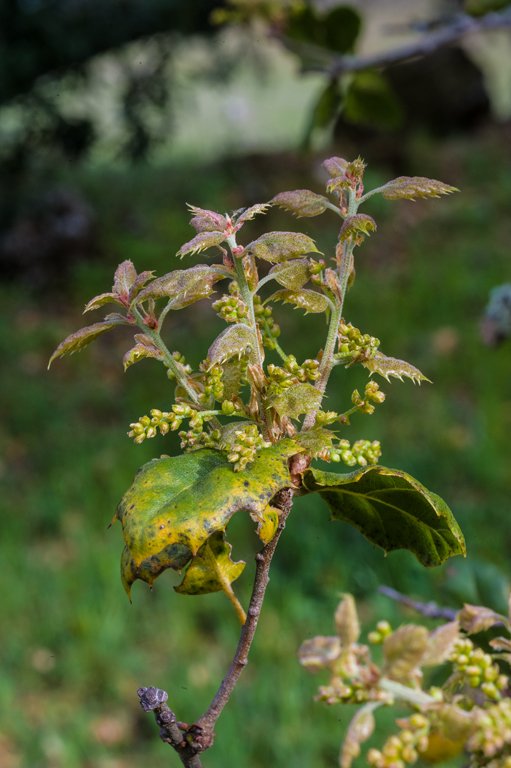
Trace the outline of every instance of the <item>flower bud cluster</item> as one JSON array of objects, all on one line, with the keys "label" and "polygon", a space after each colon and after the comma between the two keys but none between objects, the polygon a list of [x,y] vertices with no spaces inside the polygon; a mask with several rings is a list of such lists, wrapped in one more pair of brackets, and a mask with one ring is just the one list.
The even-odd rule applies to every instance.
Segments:
[{"label": "flower bud cluster", "polygon": [[367,334],[362,335],[360,331],[351,324],[345,324],[342,320],[339,329],[339,352],[333,357],[338,361],[343,361],[351,359],[353,362],[361,357],[368,358],[380,346],[380,340]]},{"label": "flower bud cluster", "polygon": [[500,691],[508,687],[508,676],[500,674],[499,664],[493,663],[492,657],[480,648],[475,648],[472,642],[467,637],[457,641],[455,648],[449,659],[453,663],[454,669],[461,677],[463,682],[474,688],[480,687],[488,698],[495,701],[500,700],[501,696]]},{"label": "flower bud cluster", "polygon": [[235,431],[236,442],[231,446],[229,454],[227,458],[229,462],[234,463],[234,471],[241,471],[250,463],[255,459],[256,454],[258,449],[269,447],[270,443],[266,442],[259,433],[256,425],[250,425],[244,429]]},{"label": "flower bud cluster", "polygon": [[326,268],[325,260],[320,260],[317,262],[313,260],[309,260],[309,264],[311,276],[310,279],[312,284],[319,287],[323,287],[323,273]]},{"label": "flower bud cluster", "polygon": [[231,296],[225,295],[213,303],[213,307],[219,316],[227,322],[238,323],[245,319],[248,314],[248,308],[239,295],[235,293]]},{"label": "flower bud cluster", "polygon": [[206,432],[201,429],[196,428],[191,430],[185,431],[184,430],[178,433],[181,439],[181,448],[188,452],[202,448],[217,448],[222,434],[220,430],[214,430],[210,432]]},{"label": "flower bud cluster", "polygon": [[347,465],[351,467],[358,465],[363,466],[367,466],[367,464],[376,464],[381,455],[381,446],[379,441],[358,440],[350,448],[350,442],[345,439],[339,441],[338,446],[333,446],[330,450],[330,460],[336,462],[342,461]]},{"label": "flower bud cluster", "polygon": [[[185,358],[182,354],[177,351],[172,352],[172,356],[177,363],[179,363],[185,373],[190,374],[192,370],[191,366],[187,365],[185,362]],[[175,379],[175,376],[171,369],[167,369],[167,375],[169,379]]]},{"label": "flower bud cluster", "polygon": [[307,359],[301,365],[297,363],[296,359],[293,355],[289,355],[286,360],[283,367],[272,364],[267,365],[267,373],[270,391],[274,394],[278,395],[290,387],[298,383],[305,383],[308,381],[316,381],[320,377],[319,368],[319,361],[314,359]]},{"label": "flower bud cluster", "polygon": [[376,629],[368,634],[368,642],[374,645],[382,644],[387,636],[392,632],[391,626],[388,621],[382,620],[377,623]]},{"label": "flower bud cluster", "polygon": [[342,677],[331,677],[330,685],[318,687],[318,694],[314,697],[316,701],[322,701],[328,705],[334,705],[342,703],[347,704],[359,704],[364,703],[370,699],[370,691],[358,681],[354,680],[350,680],[348,685]]},{"label": "flower bud cluster", "polygon": [[362,398],[358,390],[354,390],[351,397],[352,402],[359,413],[369,415],[374,414],[375,406],[368,400],[371,400],[376,403],[382,403],[385,399],[385,394],[379,390],[379,386],[375,381],[371,380],[365,386],[364,398]]},{"label": "flower bud cluster", "polygon": [[367,754],[366,759],[369,765],[375,768],[403,768],[407,765],[412,765],[419,759],[419,753],[427,751],[429,740],[430,724],[428,720],[423,714],[415,713],[407,720],[408,728],[403,729],[397,734],[390,736],[382,747],[381,751],[376,749],[370,749]]},{"label": "flower bud cluster", "polygon": [[272,314],[272,308],[269,306],[263,306],[261,299],[257,294],[254,297],[254,312],[257,323],[260,329],[264,345],[269,349],[275,349],[275,341],[280,335],[280,328],[273,319]]},{"label": "flower bud cluster", "polygon": [[197,398],[202,405],[206,405],[210,400],[210,398],[221,402],[224,388],[222,377],[223,377],[223,370],[220,364],[216,364],[210,367],[210,362],[208,358],[199,365],[203,376],[203,391]]},{"label": "flower bud cluster", "polygon": [[[140,444],[146,439],[156,437],[158,429],[162,435],[168,434],[169,430],[175,431],[181,426],[183,419],[187,418],[191,419],[189,423],[194,434],[202,432],[204,421],[208,421],[213,417],[207,413],[203,414],[193,409],[190,406],[179,403],[172,405],[172,412],[163,412],[157,409],[150,410],[151,417],[146,415],[139,418],[138,422],[130,423],[131,431],[127,433],[129,437],[134,437],[134,442]],[[186,433],[178,433],[181,435]]]},{"label": "flower bud cluster", "polygon": [[[509,745],[511,745],[511,700],[507,698],[485,709],[477,708],[473,713],[476,729],[467,741],[466,748],[475,758],[475,764],[480,765],[486,762],[483,758],[497,757],[497,759],[485,764],[491,766],[495,764],[495,768],[511,768],[511,757],[509,753]],[[501,754],[504,749],[506,754]]]}]

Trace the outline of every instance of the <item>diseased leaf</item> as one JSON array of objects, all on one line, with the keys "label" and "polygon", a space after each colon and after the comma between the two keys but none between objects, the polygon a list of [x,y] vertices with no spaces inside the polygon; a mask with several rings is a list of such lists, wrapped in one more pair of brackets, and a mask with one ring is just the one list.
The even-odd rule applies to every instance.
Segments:
[{"label": "diseased leaf", "polygon": [[383,652],[385,660],[383,671],[385,676],[400,682],[405,682],[409,679],[410,675],[421,663],[428,645],[429,633],[424,626],[409,624],[401,627],[386,637],[383,644]]},{"label": "diseased leaf", "polygon": [[355,602],[353,596],[349,594],[345,594],[338,606],[334,616],[335,626],[337,634],[340,639],[342,649],[345,649],[352,644],[357,642],[360,636],[361,631]]},{"label": "diseased leaf", "polygon": [[208,351],[208,356],[212,366],[216,363],[223,363],[235,356],[240,357],[248,347],[254,349],[256,342],[253,332],[247,325],[241,324],[236,324],[225,329],[213,342]]},{"label": "diseased leaf", "polygon": [[256,257],[275,263],[302,256],[308,253],[322,253],[317,249],[313,240],[306,235],[300,233],[290,232],[272,232],[262,236],[245,247],[245,251],[250,252]]},{"label": "diseased leaf", "polygon": [[130,305],[139,292],[146,282],[154,277],[154,271],[144,271],[138,275],[135,281],[131,287],[128,295],[127,304]]},{"label": "diseased leaf", "polygon": [[295,306],[306,310],[306,314],[311,313],[320,313],[324,312],[328,309],[329,305],[328,299],[322,294],[308,289],[294,290],[279,290],[271,296],[267,301],[282,301],[286,303],[294,304]]},{"label": "diseased leaf", "polygon": [[468,634],[472,634],[484,631],[497,624],[502,623],[509,628],[509,623],[507,618],[484,606],[475,606],[467,603],[458,613],[457,617],[461,627]]},{"label": "diseased leaf", "polygon": [[322,452],[331,448],[335,433],[329,430],[321,428],[315,428],[304,432],[300,432],[293,436],[293,441],[301,447],[305,453],[315,457],[320,455]]},{"label": "diseased leaf", "polygon": [[346,218],[341,228],[339,238],[341,241],[345,240],[352,235],[355,235],[359,232],[369,235],[370,231],[375,231],[377,227],[373,218],[365,214],[356,214]]},{"label": "diseased leaf", "polygon": [[421,662],[421,666],[431,666],[438,665],[446,661],[452,652],[456,642],[460,636],[460,626],[458,621],[452,621],[438,627],[429,634],[426,650]]},{"label": "diseased leaf", "polygon": [[223,590],[222,580],[229,585],[240,576],[246,565],[245,561],[233,562],[231,556],[232,546],[225,541],[223,532],[219,531],[212,534],[208,540],[203,544],[190,564],[183,579],[182,583],[174,588],[179,594],[196,595],[209,594]]},{"label": "diseased leaf", "polygon": [[224,231],[227,226],[227,221],[226,217],[220,214],[188,204],[189,211],[195,215],[189,223],[195,228],[198,233]]},{"label": "diseased leaf", "polygon": [[301,415],[318,409],[320,405],[323,395],[319,390],[310,384],[305,383],[294,385],[290,387],[281,394],[271,399],[269,407],[273,407],[280,416],[286,416],[293,419],[297,419]]},{"label": "diseased leaf", "polygon": [[158,553],[142,561],[138,567],[128,548],[124,547],[121,558],[121,581],[128,597],[131,601],[131,588],[134,582],[138,579],[145,581],[151,588],[156,578],[167,569],[171,568],[179,573],[192,558],[192,553],[189,547],[178,542],[165,547]]},{"label": "diseased leaf", "polygon": [[239,225],[245,222],[254,218],[258,214],[262,213],[266,213],[268,208],[271,207],[271,203],[267,203],[263,204],[257,204],[252,206],[248,208],[240,215],[236,217],[236,224]]},{"label": "diseased leaf", "polygon": [[124,355],[123,360],[124,371],[133,364],[145,358],[150,357],[158,359],[163,359],[163,353],[155,347],[143,345],[144,344],[137,344]]},{"label": "diseased leaf", "polygon": [[360,744],[368,740],[374,731],[375,725],[373,710],[382,705],[383,702],[370,702],[361,707],[354,716],[351,721],[345,736],[342,746],[339,760],[340,768],[351,768],[353,760],[360,755]]},{"label": "diseased leaf", "polygon": [[88,345],[101,335],[110,330],[121,322],[116,320],[108,322],[103,321],[81,329],[70,335],[62,342],[58,346],[52,355],[49,362],[48,369],[55,358],[63,356],[67,354],[71,354],[82,349]]},{"label": "diseased leaf", "polygon": [[330,663],[338,658],[341,652],[341,645],[338,637],[317,636],[303,642],[297,653],[300,664],[312,673],[316,673],[328,667]]},{"label": "diseased leaf", "polygon": [[418,382],[420,384],[422,380],[432,383],[417,368],[404,361],[387,356],[378,350],[367,359],[362,361],[362,365],[372,373],[378,373],[388,381],[390,376],[398,378],[403,381],[402,377],[405,376],[411,379],[414,383]]},{"label": "diseased leaf", "polygon": [[137,277],[137,273],[133,264],[130,260],[126,260],[117,267],[114,277],[114,284],[112,291],[126,300],[131,287],[134,283]]},{"label": "diseased leaf", "polygon": [[283,262],[274,266],[270,269],[269,273],[278,283],[286,288],[298,290],[302,288],[305,283],[310,279],[310,267],[308,259],[295,259],[289,261]]},{"label": "diseased leaf", "polygon": [[171,309],[176,310],[181,309],[202,298],[209,296],[213,291],[212,286],[226,276],[222,271],[211,266],[201,264],[184,270],[176,270],[155,280],[138,294],[137,301],[142,302],[150,298],[156,299],[164,297],[169,297],[171,301]]},{"label": "diseased leaf", "polygon": [[426,568],[439,565],[452,555],[465,554],[465,545],[462,533],[450,510],[441,498],[428,490],[407,473],[379,466],[367,466],[344,475],[313,469],[306,470],[303,475],[304,487],[312,492],[318,492],[328,505],[333,519],[347,522],[355,527],[372,543],[389,552],[399,549],[409,549]]},{"label": "diseased leaf", "polygon": [[317,194],[309,190],[300,189],[298,190],[283,192],[276,195],[270,202],[295,214],[299,217],[311,217],[319,215],[325,211],[330,205],[330,201],[325,196]]},{"label": "diseased leaf", "polygon": [[225,452],[211,449],[204,449],[171,458],[154,460],[144,465],[138,472],[132,485],[119,504],[114,519],[121,521],[125,543],[131,555],[132,565],[124,567],[126,584],[140,578],[147,581],[144,563],[149,562],[151,574],[156,573],[155,577],[166,568],[176,566],[168,563],[168,552],[174,559],[184,557],[184,550],[177,551],[170,549],[175,543],[188,548],[193,556],[214,532],[224,530],[231,516],[240,510],[246,510],[252,514],[262,515],[275,492],[291,485],[287,459],[298,451],[291,440],[283,440],[269,448],[261,449],[252,464],[244,470],[234,472]]},{"label": "diseased leaf", "polygon": [[124,305],[119,299],[117,294],[113,293],[105,293],[97,296],[90,300],[86,306],[85,305],[84,313],[101,307],[108,303],[114,303],[120,306],[124,307]]},{"label": "diseased leaf", "polygon": [[439,181],[422,177],[412,177],[402,176],[384,185],[382,189],[382,193],[383,197],[390,200],[406,198],[412,200],[416,197],[426,198],[429,197],[438,197],[442,194],[448,194],[459,190],[454,187]]},{"label": "diseased leaf", "polygon": [[331,177],[344,176],[349,164],[344,158],[334,157],[327,159],[323,161],[322,165]]},{"label": "diseased leaf", "polygon": [[279,513],[278,509],[268,506],[263,513],[263,520],[259,520],[257,531],[257,534],[263,543],[267,544],[274,536],[279,524]]},{"label": "diseased leaf", "polygon": [[225,241],[226,237],[224,233],[219,231],[200,232],[190,241],[184,244],[175,255],[183,257],[187,254],[199,253],[208,248],[220,244]]}]

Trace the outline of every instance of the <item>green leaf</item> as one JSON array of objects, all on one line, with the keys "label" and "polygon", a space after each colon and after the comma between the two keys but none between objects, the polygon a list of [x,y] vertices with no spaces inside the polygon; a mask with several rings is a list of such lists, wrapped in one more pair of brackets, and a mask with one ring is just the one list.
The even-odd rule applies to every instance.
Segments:
[{"label": "green leaf", "polygon": [[335,433],[332,431],[321,428],[314,428],[304,432],[300,432],[293,436],[293,441],[300,446],[305,453],[315,457],[319,456],[322,452],[331,448]]},{"label": "green leaf", "polygon": [[245,251],[250,252],[256,257],[275,263],[298,257],[312,252],[321,253],[317,248],[313,240],[306,235],[300,233],[290,232],[273,232],[263,235],[245,247]]},{"label": "green leaf", "polygon": [[392,90],[384,76],[375,71],[369,70],[355,74],[346,95],[343,110],[343,116],[348,123],[386,130],[392,130],[399,126],[403,118],[403,109],[400,102]]},{"label": "green leaf", "polygon": [[329,207],[330,201],[325,196],[314,193],[309,190],[300,189],[298,190],[283,192],[276,195],[269,203],[276,205],[297,215],[297,217],[313,217],[322,213]]},{"label": "green leaf", "polygon": [[339,239],[341,241],[345,240],[352,235],[355,235],[359,232],[369,235],[371,231],[375,231],[377,227],[373,218],[365,214],[356,214],[346,218],[340,230]]},{"label": "green leaf", "polygon": [[488,13],[498,11],[510,5],[509,0],[465,0],[464,9],[467,14],[477,17],[485,16]]},{"label": "green leaf", "polygon": [[335,8],[321,19],[324,30],[325,42],[325,47],[340,54],[348,54],[354,51],[355,44],[360,32],[362,23],[360,15],[352,8],[348,6],[341,6]]},{"label": "green leaf", "polygon": [[303,148],[308,149],[311,145],[312,137],[316,129],[325,129],[329,127],[337,117],[341,109],[343,98],[341,88],[337,79],[329,80],[327,85],[321,92],[313,109],[302,143]]},{"label": "green leaf", "polygon": [[134,582],[138,579],[142,580],[151,586],[161,573],[170,568],[180,573],[193,556],[189,547],[179,543],[173,543],[163,549],[158,553],[142,561],[138,567],[129,549],[125,545],[121,558],[121,581],[128,597],[131,601],[131,588]]},{"label": "green leaf", "polygon": [[[186,553],[182,547],[188,548],[193,556],[213,533],[224,530],[231,516],[240,510],[246,510],[257,516],[262,516],[270,500],[276,492],[291,485],[287,459],[299,450],[292,441],[286,439],[268,448],[259,450],[254,461],[246,470],[235,472],[224,451],[204,449],[175,457],[155,460],[144,465],[138,472],[132,485],[119,504],[114,519],[121,522],[126,546],[131,556],[130,563],[123,566],[124,580],[132,583],[136,578],[153,579],[167,567],[180,569]],[[129,558],[124,554],[124,563]]]},{"label": "green leaf", "polygon": [[310,384],[305,383],[291,386],[281,394],[270,399],[268,407],[273,407],[279,415],[291,418],[296,419],[301,415],[318,409],[320,405],[323,395],[318,389]]},{"label": "green leaf", "polygon": [[57,348],[52,355],[49,362],[48,367],[49,368],[54,359],[67,354],[71,354],[82,349],[91,343],[102,334],[110,330],[121,322],[121,320],[108,322],[103,321],[81,329],[67,337]]},{"label": "green leaf", "polygon": [[378,373],[388,381],[390,381],[389,376],[393,376],[403,381],[402,377],[405,376],[411,379],[414,383],[418,382],[420,384],[422,380],[432,383],[422,374],[419,369],[404,361],[387,356],[379,351],[375,351],[368,359],[362,361],[362,365],[372,373]]},{"label": "green leaf", "polygon": [[312,290],[304,289],[300,290],[282,290],[278,291],[271,296],[268,301],[280,301],[293,304],[297,307],[302,308],[306,310],[306,314],[311,313],[321,313],[326,311],[329,306],[329,301],[324,295]]},{"label": "green leaf", "polygon": [[112,289],[114,293],[126,299],[130,289],[135,282],[137,277],[137,273],[133,264],[130,260],[126,260],[117,267],[114,277],[114,285]]},{"label": "green leaf", "polygon": [[175,591],[181,594],[194,595],[200,595],[223,591],[222,579],[230,584],[240,576],[246,565],[245,561],[233,562],[231,556],[232,546],[225,541],[223,531],[218,531],[211,536],[199,550],[187,569],[185,576],[181,584],[174,587]]},{"label": "green leaf", "polygon": [[184,244],[179,250],[176,255],[182,257],[190,253],[192,254],[199,253],[208,248],[217,245],[219,245],[227,239],[224,233],[219,231],[208,231],[199,233],[190,241]]},{"label": "green leaf", "polygon": [[305,470],[303,481],[306,490],[318,493],[326,502],[332,515],[332,519],[347,522],[354,526],[372,543],[389,552],[399,549],[409,549],[426,568],[439,565],[452,555],[465,554],[465,545],[462,533],[449,508],[441,498],[427,489],[405,472],[378,466],[360,468],[349,474],[338,474],[312,469]]},{"label": "green leaf", "polygon": [[442,194],[449,194],[459,190],[454,187],[439,181],[422,177],[410,177],[402,176],[384,185],[381,191],[384,198],[391,200],[404,198],[412,200],[416,197],[424,198],[433,197],[438,197]]},{"label": "green leaf", "polygon": [[244,354],[247,347],[254,348],[256,343],[254,335],[252,331],[247,325],[241,324],[236,324],[225,329],[213,342],[208,351],[208,357],[212,366],[216,363],[222,363],[230,359],[236,355],[239,357]]},{"label": "green leaf", "polygon": [[208,297],[213,291],[212,286],[218,281],[226,277],[222,271],[214,267],[201,264],[185,270],[176,270],[155,280],[138,294],[136,302],[143,302],[150,298],[155,299],[166,297],[170,298],[171,309],[178,310],[183,308],[200,299]]},{"label": "green leaf", "polygon": [[271,268],[268,274],[274,278],[279,284],[287,288],[298,290],[302,288],[305,283],[310,279],[310,267],[308,259],[294,259],[289,261],[277,264]]}]

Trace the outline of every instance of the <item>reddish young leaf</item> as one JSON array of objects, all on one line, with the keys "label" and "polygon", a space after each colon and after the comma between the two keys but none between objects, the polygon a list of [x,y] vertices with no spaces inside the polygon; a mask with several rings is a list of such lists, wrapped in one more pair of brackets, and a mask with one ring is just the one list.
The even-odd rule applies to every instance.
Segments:
[{"label": "reddish young leaf", "polygon": [[200,264],[185,270],[176,270],[155,280],[138,294],[137,301],[142,302],[150,298],[155,299],[166,297],[171,298],[171,308],[177,310],[211,294],[213,284],[227,275],[217,268]]},{"label": "reddish young leaf", "polygon": [[132,305],[131,304],[142,287],[146,282],[154,277],[154,271],[144,271],[138,275],[135,281],[131,287],[128,296],[128,305]]},{"label": "reddish young leaf", "polygon": [[262,236],[245,247],[245,251],[250,252],[255,256],[274,263],[285,261],[294,258],[299,257],[311,252],[322,253],[317,249],[313,240],[306,235],[292,232],[272,232]]},{"label": "reddish young leaf", "polygon": [[209,231],[197,234],[192,240],[184,244],[179,250],[176,255],[182,257],[189,254],[199,253],[208,248],[222,243],[226,238],[225,234],[220,231]]},{"label": "reddish young leaf", "polygon": [[161,359],[163,358],[163,353],[155,347],[149,347],[139,343],[137,344],[124,355],[123,360],[124,371],[133,364],[145,358],[150,357]]},{"label": "reddish young leaf", "polygon": [[271,203],[267,203],[263,204],[257,204],[248,208],[236,218],[236,225],[240,225],[245,222],[254,218],[257,214],[262,213],[266,213],[267,209],[271,207]]},{"label": "reddish young leaf", "polygon": [[133,264],[130,260],[126,260],[117,267],[114,277],[114,281],[113,292],[125,299],[127,299],[128,294],[131,287],[134,283],[137,277],[137,273]]},{"label": "reddish young leaf", "polygon": [[330,201],[322,195],[317,194],[309,190],[299,189],[298,190],[283,192],[276,195],[270,202],[295,214],[299,217],[311,217],[316,216],[322,213],[329,207]]},{"label": "reddish young leaf", "polygon": [[333,157],[323,161],[322,165],[331,177],[341,176],[345,175],[346,170],[349,164],[346,160],[338,157]]},{"label": "reddish young leaf", "polygon": [[108,303],[114,303],[120,306],[124,306],[116,293],[105,293],[97,296],[90,300],[86,306],[85,305],[84,313],[91,310],[94,310],[103,306]]},{"label": "reddish young leaf", "polygon": [[359,232],[369,235],[370,231],[376,230],[376,224],[373,218],[365,214],[356,214],[346,218],[341,229],[339,237],[341,241],[345,240],[352,235],[355,235]]},{"label": "reddish young leaf", "polygon": [[286,288],[297,290],[301,289],[305,283],[310,279],[310,265],[308,259],[295,259],[277,264],[270,269],[269,273],[278,283]]},{"label": "reddish young leaf", "polygon": [[329,305],[328,299],[323,295],[314,291],[306,289],[300,290],[282,290],[278,291],[271,296],[269,301],[277,301],[281,300],[285,303],[292,303],[297,307],[305,309],[306,313],[320,313],[324,312],[328,309]]},{"label": "reddish young leaf", "polygon": [[227,226],[227,221],[226,217],[220,214],[194,206],[187,204],[189,209],[194,215],[190,223],[196,230],[199,233],[218,231],[224,231]]},{"label": "reddish young leaf", "polygon": [[253,332],[247,325],[242,324],[238,324],[227,328],[217,337],[208,350],[208,355],[211,365],[224,362],[235,356],[241,356],[248,347],[254,348],[256,341]]},{"label": "reddish young leaf", "polygon": [[416,197],[426,198],[429,197],[438,197],[442,194],[448,194],[459,190],[456,188],[439,181],[422,177],[410,177],[402,176],[384,185],[382,189],[382,195],[387,199],[400,199],[405,198],[413,200]]},{"label": "reddish young leaf", "polygon": [[83,328],[67,337],[57,348],[51,357],[47,368],[49,368],[54,359],[81,350],[101,335],[120,323],[113,321],[109,322],[103,321]]}]

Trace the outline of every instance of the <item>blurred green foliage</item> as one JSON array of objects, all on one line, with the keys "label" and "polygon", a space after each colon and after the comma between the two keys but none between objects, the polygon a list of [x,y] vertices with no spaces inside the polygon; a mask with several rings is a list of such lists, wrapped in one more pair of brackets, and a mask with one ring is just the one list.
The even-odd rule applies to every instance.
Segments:
[{"label": "blurred green foliage", "polygon": [[[121,358],[132,342],[128,331],[116,330],[85,351],[46,370],[47,359],[62,338],[80,326],[79,308],[94,295],[109,289],[117,262],[132,258],[138,271],[154,268],[160,276],[178,266],[173,253],[191,235],[184,202],[222,211],[269,199],[279,190],[309,187],[323,191],[316,168],[285,157],[233,161],[204,169],[180,168],[62,171],[62,181],[75,184],[98,211],[104,259],[77,267],[66,295],[29,297],[16,285],[2,287],[0,347],[3,363],[0,370],[1,519],[0,556],[4,578],[1,594],[0,764],[22,768],[163,768],[177,759],[158,739],[153,719],[142,714],[135,692],[139,686],[158,685],[167,691],[180,720],[195,719],[207,706],[228,665],[237,641],[237,617],[223,594],[186,599],[172,591],[180,576],[167,572],[151,591],[137,583],[130,606],[119,579],[121,526],[106,530],[117,504],[139,466],[151,458],[178,451],[175,435],[161,436],[137,446],[125,436],[129,423],[151,408],[167,408],[170,384],[150,359],[122,373]],[[426,572],[407,551],[384,557],[350,526],[331,522],[319,499],[298,499],[273,562],[269,589],[250,663],[217,726],[217,742],[204,758],[208,766],[325,768],[337,766],[338,745],[350,714],[312,702],[319,681],[301,670],[294,653],[307,636],[332,633],[331,616],[342,590],[356,595],[366,630],[384,616],[397,626],[406,615],[375,590],[381,582],[417,598],[458,606],[465,600],[505,610],[511,529],[507,524],[510,503],[511,347],[488,350],[479,339],[478,324],[490,287],[509,279],[511,152],[505,129],[474,141],[437,144],[415,141],[412,172],[457,185],[462,193],[449,199],[411,202],[371,199],[367,210],[379,223],[357,264],[357,292],[347,297],[346,320],[381,339],[382,351],[417,365],[435,384],[380,383],[388,398],[372,417],[354,416],[347,438],[381,439],[384,465],[406,470],[448,501],[467,538],[468,557]],[[167,343],[197,365],[214,331],[224,326],[206,304],[168,318]],[[249,222],[251,239],[268,229],[305,230],[327,254],[332,253],[338,225],[333,214],[298,222],[282,211],[270,210],[265,220]],[[315,353],[323,319],[274,308],[283,346],[290,337],[304,359]],[[364,387],[366,371],[351,369],[333,374],[328,408],[343,410],[354,387]],[[234,559],[245,558],[257,545],[251,519],[238,514],[228,526]],[[236,590],[246,604],[253,567],[250,560]],[[366,189],[384,182],[389,175],[368,169]]]}]

